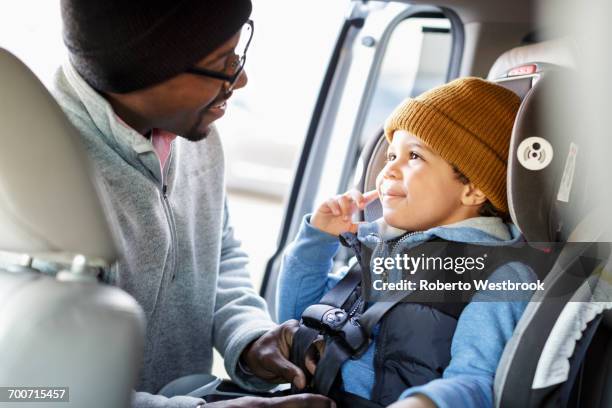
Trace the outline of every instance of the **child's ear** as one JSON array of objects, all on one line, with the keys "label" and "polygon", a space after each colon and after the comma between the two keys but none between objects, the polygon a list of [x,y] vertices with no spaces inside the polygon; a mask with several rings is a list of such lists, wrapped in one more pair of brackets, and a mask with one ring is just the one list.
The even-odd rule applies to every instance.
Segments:
[{"label": "child's ear", "polygon": [[470,183],[465,184],[461,197],[462,204],[466,206],[479,206],[485,203],[487,199],[486,195],[478,188],[474,184],[470,182]]}]

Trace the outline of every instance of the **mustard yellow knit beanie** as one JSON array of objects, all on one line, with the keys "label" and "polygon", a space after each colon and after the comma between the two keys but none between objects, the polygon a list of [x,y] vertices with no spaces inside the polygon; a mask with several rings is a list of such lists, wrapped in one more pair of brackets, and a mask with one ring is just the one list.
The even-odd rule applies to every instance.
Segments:
[{"label": "mustard yellow knit beanie", "polygon": [[448,162],[456,167],[480,189],[484,192],[495,208],[507,213],[506,178],[509,143],[514,122],[520,103],[520,98],[512,91],[488,81],[473,77],[466,77],[451,82],[428,91],[415,98],[409,98],[396,108],[385,123],[385,135],[390,143],[395,130],[405,130],[423,141]]}]

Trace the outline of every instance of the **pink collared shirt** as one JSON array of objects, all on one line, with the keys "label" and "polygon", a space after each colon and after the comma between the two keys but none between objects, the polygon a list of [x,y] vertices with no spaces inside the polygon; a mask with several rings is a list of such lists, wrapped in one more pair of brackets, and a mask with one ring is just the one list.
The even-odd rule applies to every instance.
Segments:
[{"label": "pink collared shirt", "polygon": [[151,131],[151,141],[154,148],[160,160],[161,168],[164,169],[167,160],[170,153],[172,141],[176,138],[176,135],[170,132],[155,128]]}]

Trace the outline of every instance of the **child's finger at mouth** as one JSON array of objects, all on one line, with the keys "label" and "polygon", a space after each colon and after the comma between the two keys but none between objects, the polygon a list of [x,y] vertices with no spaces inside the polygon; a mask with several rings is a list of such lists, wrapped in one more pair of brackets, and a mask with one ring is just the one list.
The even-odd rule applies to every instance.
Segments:
[{"label": "child's finger at mouth", "polygon": [[359,190],[355,189],[349,190],[346,194],[350,196],[356,205],[359,206],[363,200],[364,198],[362,194]]},{"label": "child's finger at mouth", "polygon": [[342,215],[343,215],[345,219],[349,219],[356,207],[356,204],[353,198],[349,195],[343,195],[340,200],[339,200],[342,211]]},{"label": "child's finger at mouth", "polygon": [[363,204],[366,205],[370,203],[376,199],[379,198],[379,192],[376,188],[372,190],[364,193],[362,197],[363,197]]},{"label": "child's finger at mouth", "polygon": [[327,201],[327,205],[331,211],[334,216],[340,216],[342,213],[340,206],[336,200],[332,198]]}]

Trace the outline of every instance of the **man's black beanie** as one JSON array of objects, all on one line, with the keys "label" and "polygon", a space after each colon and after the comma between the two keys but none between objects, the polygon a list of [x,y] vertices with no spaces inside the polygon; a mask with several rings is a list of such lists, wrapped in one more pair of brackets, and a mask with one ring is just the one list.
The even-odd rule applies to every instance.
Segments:
[{"label": "man's black beanie", "polygon": [[239,31],[251,13],[251,0],[100,0],[60,0],[63,22],[64,41],[68,49],[71,63],[85,80],[96,90],[124,93],[145,88],[164,81],[185,71],[221,45]]}]

